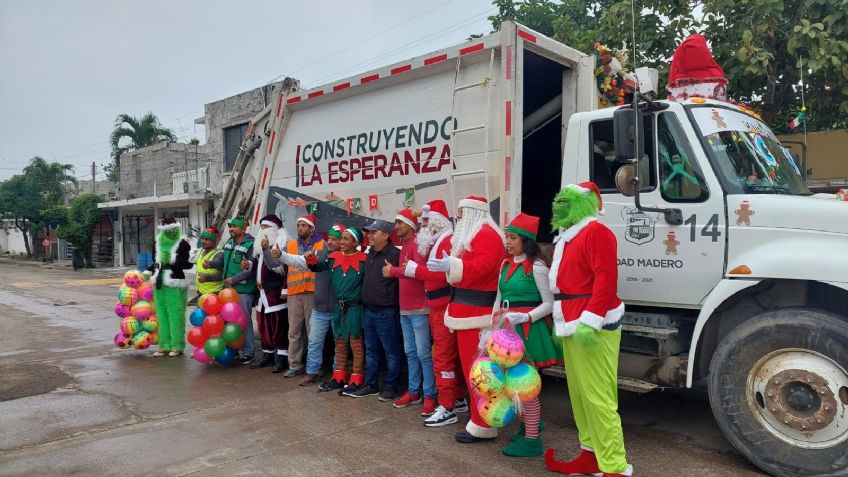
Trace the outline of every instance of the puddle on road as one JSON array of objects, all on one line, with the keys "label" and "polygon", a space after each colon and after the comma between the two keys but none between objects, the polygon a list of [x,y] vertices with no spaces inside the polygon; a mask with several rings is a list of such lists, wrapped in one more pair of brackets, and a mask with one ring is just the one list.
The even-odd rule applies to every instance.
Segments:
[{"label": "puddle on road", "polygon": [[39,363],[24,363],[11,365],[0,368],[0,402],[46,393],[74,382],[73,378],[58,367]]}]

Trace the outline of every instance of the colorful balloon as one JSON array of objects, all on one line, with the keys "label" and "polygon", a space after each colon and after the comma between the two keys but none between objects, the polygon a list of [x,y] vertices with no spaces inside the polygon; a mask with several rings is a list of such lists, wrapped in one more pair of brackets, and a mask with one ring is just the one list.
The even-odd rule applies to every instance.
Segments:
[{"label": "colorful balloon", "polygon": [[235,323],[236,324],[241,328],[244,330],[246,330],[248,323],[248,317],[247,317],[243,314],[241,314],[238,319]]},{"label": "colorful balloon", "polygon": [[508,425],[514,421],[517,415],[514,404],[510,398],[506,396],[502,396],[492,399],[478,401],[478,410],[481,417],[487,424],[494,428],[500,428]]},{"label": "colorful balloon", "polygon": [[132,336],[141,331],[141,324],[136,318],[132,316],[127,317],[123,318],[119,326],[121,331],[126,335]]},{"label": "colorful balloon", "polygon": [[241,349],[244,345],[245,341],[245,334],[242,334],[240,338],[237,340],[233,342],[229,343],[227,343],[227,347],[232,349],[237,350]]},{"label": "colorful balloon", "polygon": [[151,316],[141,321],[141,325],[143,330],[150,333],[154,333],[158,331],[159,322],[155,316]]},{"label": "colorful balloon", "polygon": [[144,275],[136,270],[132,270],[125,273],[123,281],[125,285],[131,288],[136,288],[140,286],[145,280]]},{"label": "colorful balloon", "polygon": [[132,344],[132,338],[120,332],[114,337],[114,343],[117,347],[121,349],[125,349],[129,348]]},{"label": "colorful balloon", "polygon": [[243,333],[242,329],[235,323],[226,323],[223,328],[221,335],[221,337],[225,342],[230,343],[237,341],[240,339]]},{"label": "colorful balloon", "polygon": [[149,332],[144,331],[140,331],[133,336],[132,341],[133,347],[140,350],[148,348],[152,342],[152,338]]},{"label": "colorful balloon", "polygon": [[192,311],[189,317],[189,320],[192,326],[201,326],[207,314],[202,308],[199,307]]},{"label": "colorful balloon", "polygon": [[203,347],[209,337],[209,336],[205,329],[199,326],[195,326],[188,331],[186,340],[193,346],[198,347]]},{"label": "colorful balloon", "polygon": [[542,386],[541,378],[537,370],[532,366],[527,363],[520,363],[506,370],[503,393],[514,400],[527,401],[538,397]]},{"label": "colorful balloon", "polygon": [[203,322],[202,326],[207,332],[210,337],[218,336],[222,333],[224,326],[225,322],[219,315],[211,314],[206,317]]},{"label": "colorful balloon", "polygon": [[117,316],[123,318],[131,315],[131,309],[130,307],[119,302],[115,306],[114,310]]},{"label": "colorful balloon", "polygon": [[237,321],[240,316],[244,314],[242,310],[240,305],[237,303],[227,302],[229,303],[224,303],[219,313],[219,314],[225,321],[229,323],[233,323]]},{"label": "colorful balloon", "polygon": [[224,366],[231,364],[235,359],[236,355],[236,351],[230,348],[226,347],[220,356],[216,357],[215,361]]},{"label": "colorful balloon", "polygon": [[118,292],[118,299],[120,303],[129,306],[131,306],[137,302],[138,296],[136,289],[125,286],[127,285],[122,285]]},{"label": "colorful balloon", "polygon": [[213,358],[216,358],[222,355],[227,347],[223,339],[219,337],[210,337],[206,342],[204,346],[204,350],[206,351],[206,354]]},{"label": "colorful balloon", "polygon": [[223,288],[218,294],[218,298],[224,303],[234,303],[239,304],[239,299],[238,293],[235,289],[229,288]]},{"label": "colorful balloon", "polygon": [[144,282],[146,283],[141,284],[137,289],[139,299],[152,302],[154,298],[153,290],[154,291],[153,285],[148,282]]},{"label": "colorful balloon", "polygon": [[488,358],[484,357],[480,357],[473,363],[469,373],[469,381],[480,397],[491,398],[498,396],[502,393],[504,385],[504,374],[502,369],[495,363]]},{"label": "colorful balloon", "polygon": [[491,360],[501,366],[509,368],[517,364],[523,359],[525,347],[521,338],[515,330],[503,329],[499,329],[492,332],[486,344],[488,354]]},{"label": "colorful balloon", "polygon": [[214,359],[207,355],[203,347],[199,347],[194,350],[193,355],[194,359],[202,364],[209,364]]},{"label": "colorful balloon", "polygon": [[202,308],[210,315],[217,314],[221,309],[224,303],[215,295],[209,294],[202,302]]},{"label": "colorful balloon", "polygon": [[140,300],[131,307],[131,314],[135,317],[140,320],[144,320],[153,315],[154,311],[152,304],[144,300]]},{"label": "colorful balloon", "polygon": [[151,344],[153,345],[158,344],[158,332],[152,332],[154,333],[150,333]]}]

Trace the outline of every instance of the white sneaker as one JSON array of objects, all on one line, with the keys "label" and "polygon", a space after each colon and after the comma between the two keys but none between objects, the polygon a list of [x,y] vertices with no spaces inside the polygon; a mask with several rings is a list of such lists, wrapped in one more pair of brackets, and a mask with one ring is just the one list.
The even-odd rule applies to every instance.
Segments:
[{"label": "white sneaker", "polygon": [[457,423],[458,419],[454,411],[450,411],[441,405],[438,406],[433,414],[423,421],[426,427],[439,427],[451,424]]},{"label": "white sneaker", "polygon": [[455,413],[464,413],[469,411],[469,408],[468,403],[466,399],[461,399],[463,400],[457,400],[455,401],[454,410]]}]

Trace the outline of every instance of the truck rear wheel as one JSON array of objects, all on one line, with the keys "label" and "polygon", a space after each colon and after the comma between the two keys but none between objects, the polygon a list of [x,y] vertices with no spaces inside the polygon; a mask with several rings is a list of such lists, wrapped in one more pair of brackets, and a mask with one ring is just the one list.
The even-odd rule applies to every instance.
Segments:
[{"label": "truck rear wheel", "polygon": [[751,461],[766,472],[781,476],[845,476],[848,471],[848,352],[848,323],[828,312],[802,308],[791,308],[762,313],[732,330],[720,343],[711,361],[709,383],[709,397],[714,416],[726,438]]}]

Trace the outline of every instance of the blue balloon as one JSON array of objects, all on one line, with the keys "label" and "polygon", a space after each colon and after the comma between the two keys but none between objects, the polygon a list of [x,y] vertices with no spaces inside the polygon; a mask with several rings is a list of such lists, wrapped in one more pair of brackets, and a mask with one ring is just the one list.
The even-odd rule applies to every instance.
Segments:
[{"label": "blue balloon", "polygon": [[214,359],[220,364],[225,366],[231,364],[235,359],[236,355],[236,351],[226,346],[224,353]]},{"label": "blue balloon", "polygon": [[204,320],[207,315],[207,313],[198,307],[191,313],[189,319],[190,323],[194,326],[201,326]]}]

